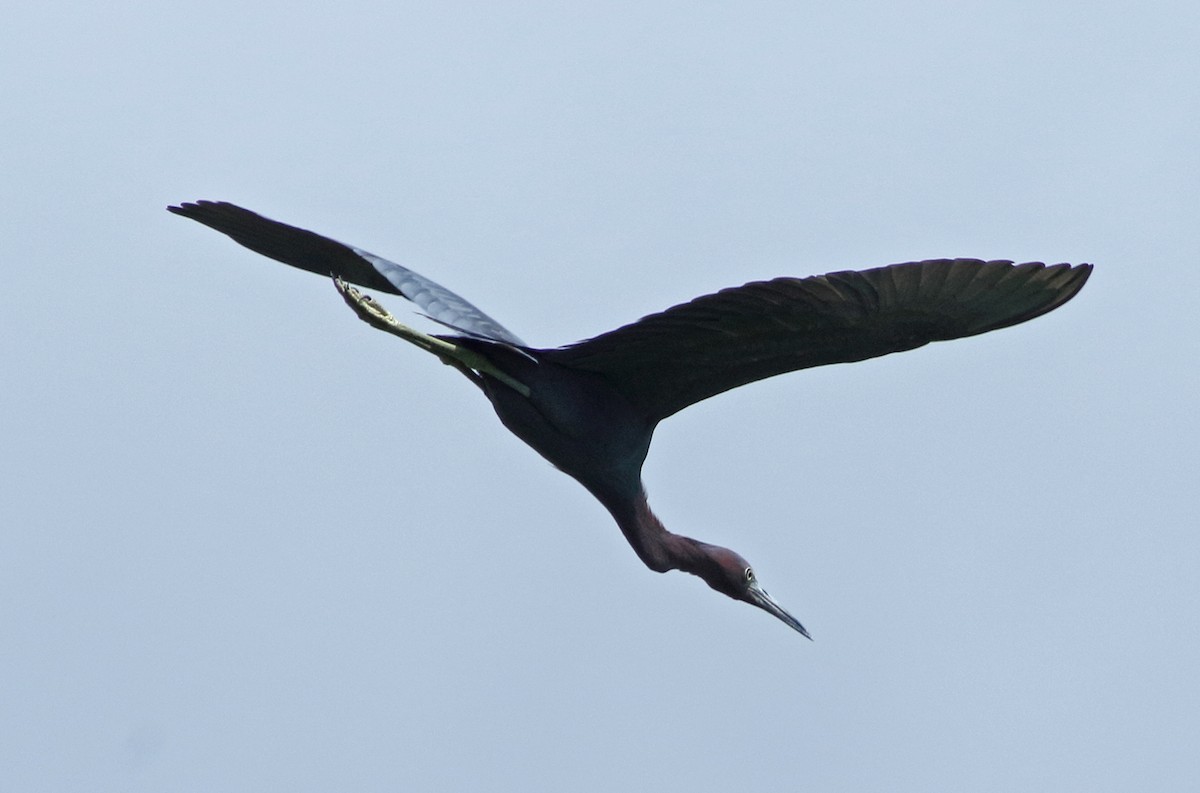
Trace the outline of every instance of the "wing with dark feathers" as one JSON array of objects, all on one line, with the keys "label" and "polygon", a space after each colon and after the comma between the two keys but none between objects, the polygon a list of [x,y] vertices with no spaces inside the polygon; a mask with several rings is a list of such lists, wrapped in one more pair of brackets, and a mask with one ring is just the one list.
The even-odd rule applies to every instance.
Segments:
[{"label": "wing with dark feathers", "polygon": [[267,257],[324,276],[336,275],[347,281],[369,289],[403,296],[414,303],[433,320],[462,333],[524,347],[520,339],[482,311],[453,292],[409,269],[365,251],[299,228],[269,219],[227,202],[199,201],[168,207],[169,211],[197,221],[227,235],[240,244]]},{"label": "wing with dark feathers", "polygon": [[807,278],[784,278],[752,283],[704,296],[588,340],[541,354],[546,360],[603,374],[639,408],[657,421],[703,399],[763,378],[808,367],[861,360],[920,347],[930,342],[969,336],[1024,322],[1061,306],[1081,289],[1092,266],[955,259],[905,263],[857,272],[848,271]]}]

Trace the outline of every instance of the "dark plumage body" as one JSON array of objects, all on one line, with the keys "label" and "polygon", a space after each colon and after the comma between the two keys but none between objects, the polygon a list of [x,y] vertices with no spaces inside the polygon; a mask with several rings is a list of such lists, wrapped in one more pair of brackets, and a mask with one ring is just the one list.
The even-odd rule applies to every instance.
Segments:
[{"label": "dark plumage body", "polygon": [[[343,296],[362,319],[437,354],[473,381],[490,400],[503,424],[551,463],[581,483],[608,509],[639,558],[654,571],[677,569],[700,576],[715,590],[765,609],[807,636],[803,626],[765,594],[746,561],[730,550],[668,532],[649,509],[640,473],[657,422],[689,405],[729,389],[776,374],[825,364],[856,361],[1013,325],[1048,312],[1076,295],[1092,267],[961,259],[915,262],[861,271],[758,282],[704,296],[585,341],[552,350],[530,347],[479,309],[443,287],[395,263],[311,232],[273,221],[231,204],[204,201],[168,209],[214,228],[259,253],[317,274],[337,276]],[[406,297],[454,333],[426,335],[400,325],[370,299],[343,285],[343,281]]]}]

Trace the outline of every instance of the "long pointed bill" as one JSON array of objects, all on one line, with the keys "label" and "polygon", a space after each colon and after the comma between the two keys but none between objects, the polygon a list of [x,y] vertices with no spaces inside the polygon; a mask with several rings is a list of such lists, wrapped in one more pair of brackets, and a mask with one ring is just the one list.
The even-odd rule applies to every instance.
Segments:
[{"label": "long pointed bill", "polygon": [[805,637],[811,640],[811,636],[801,623],[784,609],[760,587],[752,586],[749,591],[750,602],[773,615],[797,631]]}]

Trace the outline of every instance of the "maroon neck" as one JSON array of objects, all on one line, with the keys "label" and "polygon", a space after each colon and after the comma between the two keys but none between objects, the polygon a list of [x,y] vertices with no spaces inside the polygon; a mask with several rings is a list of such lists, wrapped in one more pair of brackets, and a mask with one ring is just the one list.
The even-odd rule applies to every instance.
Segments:
[{"label": "maroon neck", "polygon": [[623,498],[610,500],[598,496],[609,510],[629,543],[642,561],[653,571],[662,572],[677,569],[694,574],[700,574],[704,557],[702,549],[703,544],[688,537],[670,533],[650,509],[644,489],[640,487],[634,499]]}]

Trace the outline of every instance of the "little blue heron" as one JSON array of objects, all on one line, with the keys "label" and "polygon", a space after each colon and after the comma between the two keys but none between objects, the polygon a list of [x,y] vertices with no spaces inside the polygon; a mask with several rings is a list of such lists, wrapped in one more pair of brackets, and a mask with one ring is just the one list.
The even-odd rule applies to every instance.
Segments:
[{"label": "little blue heron", "polygon": [[[763,609],[808,638],[810,633],[763,589],[748,562],[734,551],[669,532],[650,510],[640,474],[656,424],[685,407],[738,386],[785,372],[827,364],[857,361],[1019,324],[1055,309],[1073,297],[1086,282],[1092,266],[955,259],[928,260],[805,278],[783,277],[727,289],[676,306],[587,340],[554,349],[533,348],[463,298],[409,269],[365,251],[224,202],[200,201],[167,208],[223,233],[257,253],[316,274],[333,277],[340,294],[362,320],[429,351],[462,373],[485,393],[503,424],[552,464],[581,483],[607,508],[638,557],[656,573],[676,569],[699,576],[714,590]],[[399,323],[377,303],[348,284],[405,297],[452,333],[426,334]]]}]

